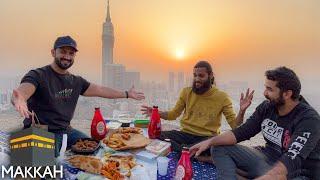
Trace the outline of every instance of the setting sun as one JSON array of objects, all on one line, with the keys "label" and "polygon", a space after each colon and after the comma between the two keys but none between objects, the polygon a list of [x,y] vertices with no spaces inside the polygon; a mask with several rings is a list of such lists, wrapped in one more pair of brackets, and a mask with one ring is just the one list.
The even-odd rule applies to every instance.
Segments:
[{"label": "setting sun", "polygon": [[185,53],[183,49],[177,49],[175,53],[175,55],[177,59],[181,59],[185,57]]}]

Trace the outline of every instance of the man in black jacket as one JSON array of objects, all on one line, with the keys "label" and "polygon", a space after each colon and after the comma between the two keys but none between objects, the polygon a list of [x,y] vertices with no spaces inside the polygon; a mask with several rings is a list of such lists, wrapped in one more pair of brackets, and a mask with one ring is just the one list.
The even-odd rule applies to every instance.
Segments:
[{"label": "man in black jacket", "polygon": [[[320,116],[300,95],[301,85],[298,77],[292,70],[285,67],[280,67],[273,70],[266,71],[265,89],[264,94],[267,99],[258,106],[253,114],[243,125],[238,128],[197,144],[190,149],[192,155],[198,155],[203,151],[211,147],[211,154],[214,162],[217,168],[218,179],[236,179],[236,169],[247,171],[247,178],[268,179],[290,179],[294,178],[299,179],[320,179]],[[261,131],[266,141],[266,146],[258,149],[254,149],[240,145],[236,143],[249,139]]]}]

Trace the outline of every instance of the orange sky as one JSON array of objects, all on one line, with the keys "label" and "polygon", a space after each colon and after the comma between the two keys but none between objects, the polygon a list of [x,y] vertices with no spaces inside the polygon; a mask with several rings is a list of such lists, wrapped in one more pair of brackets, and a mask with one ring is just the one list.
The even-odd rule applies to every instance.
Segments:
[{"label": "orange sky", "polygon": [[[128,70],[140,71],[144,80],[166,81],[168,71],[179,71],[190,72],[195,62],[200,59],[206,59],[213,63],[215,72],[220,80],[224,81],[239,80],[256,82],[264,78],[263,74],[266,69],[282,65],[288,66],[296,70],[303,80],[320,82],[319,64],[320,40],[320,5],[319,1],[286,0],[282,1],[274,0],[259,1],[251,0],[246,1],[186,0],[110,0],[111,16],[115,29],[115,47],[114,56],[115,62],[126,65]],[[102,24],[106,15],[106,0],[29,0],[25,1],[15,0],[0,0],[0,62],[1,60],[0,75],[10,75],[23,74],[30,69],[51,63],[50,50],[54,41],[57,36],[69,34],[77,40],[80,50],[77,55],[75,64],[72,71],[85,77],[91,81],[100,82],[101,42]],[[180,60],[176,56],[176,50],[184,51],[184,57]]]}]

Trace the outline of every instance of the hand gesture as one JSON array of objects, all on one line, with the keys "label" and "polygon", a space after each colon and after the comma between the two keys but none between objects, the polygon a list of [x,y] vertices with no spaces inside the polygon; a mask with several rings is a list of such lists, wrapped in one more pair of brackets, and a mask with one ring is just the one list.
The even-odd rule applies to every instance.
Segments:
[{"label": "hand gesture", "polygon": [[251,93],[249,87],[246,92],[246,94],[244,97],[244,93],[241,93],[240,104],[240,111],[246,111],[246,110],[251,104],[253,98],[254,90],[251,91]]},{"label": "hand gesture", "polygon": [[134,86],[133,86],[129,89],[128,94],[128,98],[131,98],[136,100],[140,100],[145,99],[144,93],[135,91]]},{"label": "hand gesture", "polygon": [[152,108],[145,105],[142,105],[141,107],[142,109],[141,110],[143,115],[151,116],[152,112]]},{"label": "hand gesture", "polygon": [[195,157],[199,156],[201,153],[211,147],[211,143],[209,138],[208,140],[206,140],[194,145],[189,149],[190,155],[191,156],[195,155]]},{"label": "hand gesture", "polygon": [[27,104],[25,99],[21,94],[20,92],[14,89],[13,92],[12,99],[12,103],[14,106],[17,112],[19,112],[21,116],[25,118],[29,118],[29,115],[33,115],[32,114],[28,109]]}]

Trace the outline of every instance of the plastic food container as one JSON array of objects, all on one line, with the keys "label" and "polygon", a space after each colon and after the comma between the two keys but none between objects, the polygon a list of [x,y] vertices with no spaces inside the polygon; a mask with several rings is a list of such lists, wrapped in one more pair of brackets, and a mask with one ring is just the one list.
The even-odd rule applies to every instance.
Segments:
[{"label": "plastic food container", "polygon": [[167,142],[159,140],[153,140],[147,147],[146,145],[146,150],[156,155],[165,156],[170,152],[171,144]]},{"label": "plastic food container", "polygon": [[146,128],[148,127],[150,121],[146,119],[145,120],[139,119],[140,120],[136,120],[135,119],[134,124],[135,127]]},{"label": "plastic food container", "polygon": [[119,129],[117,128],[121,127],[122,124],[119,122],[111,122],[107,123],[107,125],[108,129]]}]

